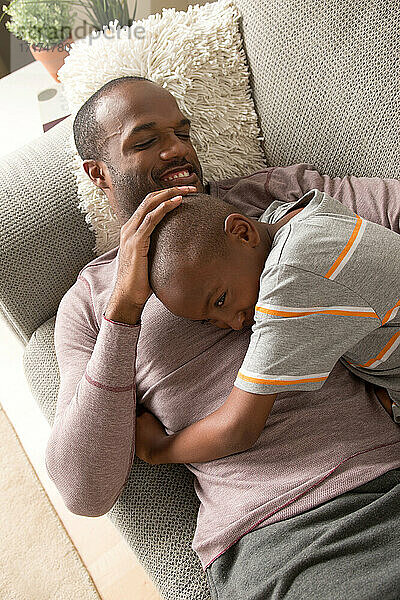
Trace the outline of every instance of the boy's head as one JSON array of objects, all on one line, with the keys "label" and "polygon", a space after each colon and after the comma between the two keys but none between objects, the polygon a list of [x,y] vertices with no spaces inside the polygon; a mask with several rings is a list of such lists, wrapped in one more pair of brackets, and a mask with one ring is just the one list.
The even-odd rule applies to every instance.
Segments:
[{"label": "boy's head", "polygon": [[164,305],[174,314],[194,320],[210,321],[219,327],[238,329],[253,322],[254,309],[259,289],[259,278],[265,262],[267,245],[260,235],[263,225],[235,211],[235,207],[209,195],[196,193],[184,196],[180,205],[165,216],[152,233],[149,251],[149,279],[151,288]]}]

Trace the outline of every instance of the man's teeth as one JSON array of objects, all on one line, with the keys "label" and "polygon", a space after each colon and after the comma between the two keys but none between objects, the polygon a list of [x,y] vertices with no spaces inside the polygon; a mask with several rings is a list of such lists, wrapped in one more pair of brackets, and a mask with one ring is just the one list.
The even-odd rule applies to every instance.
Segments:
[{"label": "man's teeth", "polygon": [[177,172],[175,173],[162,178],[163,180],[167,181],[171,181],[178,178],[184,177],[188,177],[189,175],[189,171],[185,170],[187,171]]}]

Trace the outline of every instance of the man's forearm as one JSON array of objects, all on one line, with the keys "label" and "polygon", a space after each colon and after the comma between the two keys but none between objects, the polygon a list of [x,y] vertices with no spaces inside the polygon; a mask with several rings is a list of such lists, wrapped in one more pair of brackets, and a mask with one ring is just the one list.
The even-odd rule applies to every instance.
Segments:
[{"label": "man's forearm", "polygon": [[135,421],[135,398],[134,369],[136,346],[140,327],[111,323],[103,317],[99,333],[87,327],[86,321],[76,319],[82,312],[79,300],[86,292],[82,279],[73,288],[77,291],[61,305],[56,322],[55,340],[61,380],[56,416],[46,450],[46,463],[48,471],[70,511],[84,516],[98,516],[107,512],[118,497],[129,473],[133,458]]},{"label": "man's forearm", "polygon": [[107,308],[105,312],[105,317],[113,321],[114,321],[131,325],[135,325],[139,324],[141,315],[143,310],[143,307],[133,305],[121,296],[114,292],[110,298]]}]

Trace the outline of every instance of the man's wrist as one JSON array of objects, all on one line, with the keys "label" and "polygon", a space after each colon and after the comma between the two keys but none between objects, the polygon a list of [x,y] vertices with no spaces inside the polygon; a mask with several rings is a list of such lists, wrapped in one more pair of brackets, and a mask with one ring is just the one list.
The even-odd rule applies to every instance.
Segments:
[{"label": "man's wrist", "polygon": [[109,303],[105,312],[105,317],[110,320],[131,325],[136,325],[140,324],[140,320],[143,309],[143,306],[138,306],[134,305],[121,301],[112,301],[112,299]]}]

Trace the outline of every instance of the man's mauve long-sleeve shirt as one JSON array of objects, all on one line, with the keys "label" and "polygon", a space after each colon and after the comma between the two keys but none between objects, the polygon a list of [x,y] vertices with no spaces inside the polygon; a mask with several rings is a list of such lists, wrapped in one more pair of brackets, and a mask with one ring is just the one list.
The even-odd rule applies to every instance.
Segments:
[{"label": "man's mauve long-sleeve shirt", "polygon": [[[152,295],[146,305],[139,325],[134,326],[110,321],[104,316],[117,276],[119,246],[86,264],[60,303],[55,324],[55,345],[60,374],[60,386],[55,420],[46,451],[47,469],[69,509],[80,515],[99,516],[111,509],[127,481],[134,456],[136,403],[141,403],[161,420],[169,435],[208,415],[224,403],[231,390],[249,344],[251,327],[239,331],[219,329],[208,323],[192,322],[173,315]],[[338,362],[322,388],[312,392],[286,392],[279,395],[263,431],[255,445],[247,451],[213,461],[186,465],[195,474],[195,490],[201,502],[193,545],[204,569],[237,540],[251,530],[298,514],[400,466],[400,430],[380,404],[370,384],[365,384]],[[248,176],[210,183],[210,192],[237,206],[238,212],[257,219],[274,200],[294,201],[313,188],[326,192],[362,217],[390,228],[399,233],[400,201],[400,181],[348,176],[342,179],[319,174],[312,165],[301,164],[287,167],[272,167]]]}]

